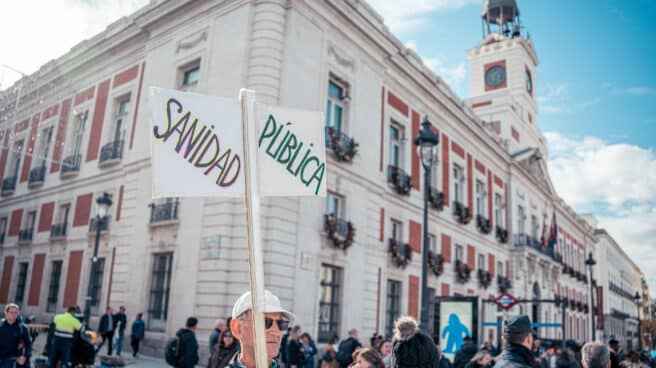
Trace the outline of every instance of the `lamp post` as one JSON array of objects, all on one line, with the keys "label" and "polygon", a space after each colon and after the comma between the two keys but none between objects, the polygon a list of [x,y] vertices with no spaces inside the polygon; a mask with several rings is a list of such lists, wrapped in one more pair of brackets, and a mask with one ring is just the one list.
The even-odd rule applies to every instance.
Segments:
[{"label": "lamp post", "polygon": [[633,298],[636,304],[637,312],[636,318],[638,323],[638,345],[640,353],[642,353],[642,338],[641,334],[640,317],[640,304],[639,304],[641,297],[640,298],[640,294],[637,290]]},{"label": "lamp post", "polygon": [[421,328],[425,331],[429,331],[429,314],[430,302],[428,299],[428,288],[427,283],[429,247],[428,232],[428,204],[430,193],[430,179],[432,166],[436,160],[437,145],[439,144],[439,137],[431,128],[431,122],[425,117],[422,123],[422,127],[419,131],[415,139],[414,143],[417,147],[417,152],[424,169],[424,202],[423,225],[422,269],[421,314],[420,318]]},{"label": "lamp post", "polygon": [[92,291],[92,287],[95,283],[96,272],[98,257],[98,250],[101,231],[110,208],[112,204],[112,200],[110,194],[105,191],[101,196],[96,199],[96,234],[89,280],[85,302],[84,319],[87,326],[90,326],[90,309],[92,304],[95,304],[95,296]]},{"label": "lamp post", "polygon": [[586,259],[585,263],[589,270],[590,297],[591,304],[590,305],[590,318],[592,330],[592,340],[595,341],[596,339],[595,318],[594,311],[594,303],[595,299],[593,294],[594,288],[593,281],[592,283],[593,277],[593,266],[596,265],[596,261],[593,257],[592,252],[589,252],[588,258]]}]

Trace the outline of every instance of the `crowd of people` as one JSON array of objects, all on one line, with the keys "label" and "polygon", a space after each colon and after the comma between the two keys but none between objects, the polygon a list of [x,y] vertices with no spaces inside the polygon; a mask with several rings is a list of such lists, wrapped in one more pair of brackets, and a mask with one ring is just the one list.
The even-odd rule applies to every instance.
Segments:
[{"label": "crowd of people", "polygon": [[[514,317],[504,322],[503,331],[504,346],[501,352],[489,341],[479,346],[467,335],[452,361],[446,358],[433,338],[421,331],[416,320],[408,316],[401,317],[395,322],[393,338],[387,339],[375,333],[365,347],[360,343],[357,329],[351,329],[342,341],[335,335],[320,352],[312,336],[298,325],[291,327],[295,317],[282,306],[279,299],[268,290],[265,293],[264,321],[267,358],[271,368],[656,368],[655,362],[648,354],[621,350],[617,340],[611,339],[608,345],[598,342],[590,342],[580,347],[570,343],[565,347],[535,338],[529,317],[523,315]],[[210,358],[207,364],[208,368],[256,368],[250,292],[246,292],[235,302],[230,318],[217,320],[209,339]],[[15,304],[7,304],[4,311],[5,318],[0,321],[0,368],[28,367],[31,355],[31,339],[29,331],[21,319],[19,307]],[[74,349],[74,341],[85,330],[79,308],[71,307],[67,311],[54,317],[48,339],[49,367],[56,368],[59,362],[63,368],[73,360],[71,354],[82,354]],[[195,368],[199,363],[199,345],[196,337],[197,317],[189,317],[186,323],[166,345],[165,360],[169,365],[180,368]],[[125,307],[120,307],[117,314],[109,306],[99,322],[98,333],[102,340],[95,344],[93,355],[106,343],[107,353],[120,355],[128,320]],[[140,312],[132,323],[131,333],[133,356],[137,357],[140,341],[144,339],[145,325]]]}]

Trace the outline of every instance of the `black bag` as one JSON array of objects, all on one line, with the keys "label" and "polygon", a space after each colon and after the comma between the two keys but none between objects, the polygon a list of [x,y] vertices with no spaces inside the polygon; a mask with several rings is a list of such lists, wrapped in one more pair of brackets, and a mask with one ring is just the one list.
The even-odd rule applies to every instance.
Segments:
[{"label": "black bag", "polygon": [[179,362],[179,339],[180,338],[176,337],[169,340],[166,345],[165,354],[165,360],[170,366],[177,367]]}]

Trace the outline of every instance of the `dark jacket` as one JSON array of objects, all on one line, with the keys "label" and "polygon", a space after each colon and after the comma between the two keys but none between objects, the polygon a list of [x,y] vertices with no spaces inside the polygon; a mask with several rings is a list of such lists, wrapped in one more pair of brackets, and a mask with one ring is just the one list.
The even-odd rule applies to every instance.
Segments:
[{"label": "dark jacket", "polygon": [[127,320],[126,315],[123,313],[119,312],[119,313],[114,314],[113,319],[115,327],[114,326],[115,330],[119,323],[120,322],[119,332],[124,332],[126,328]]},{"label": "dark jacket", "polygon": [[110,331],[109,324],[109,315],[105,314],[101,317],[100,321],[98,331],[101,334],[113,334],[116,329],[116,320],[114,316],[112,314],[112,327]]},{"label": "dark jacket", "polygon": [[522,345],[515,344],[509,343],[505,347],[503,352],[500,357],[499,361],[495,364],[494,368],[532,368],[535,363],[533,355],[530,350]]},{"label": "dark jacket", "polygon": [[133,321],[131,329],[131,337],[138,339],[143,339],[145,335],[145,323],[142,319],[137,319]]},{"label": "dark jacket", "polygon": [[[286,364],[288,363],[287,352],[287,347],[288,343],[289,333],[285,333],[282,338],[280,347],[279,354],[281,361],[281,362]],[[615,367],[618,368],[620,367]]]},{"label": "dark jacket", "polygon": [[444,358],[443,354],[439,360],[438,367],[441,368],[452,368],[451,362],[445,357]]},{"label": "dark jacket", "polygon": [[431,337],[423,333],[417,327],[406,336],[395,336],[392,343],[391,364],[391,368],[439,368],[439,354],[436,346]]},{"label": "dark jacket", "polygon": [[179,358],[177,368],[193,368],[197,364],[199,360],[198,349],[198,345],[195,334],[194,332],[188,329],[183,328],[178,331],[176,335],[179,340]]},{"label": "dark jacket", "polygon": [[219,342],[219,339],[221,332],[218,328],[214,328],[210,334],[209,339],[209,347],[211,356],[214,353],[215,349]]},{"label": "dark jacket", "polygon": [[620,360],[619,362],[618,354],[611,350],[610,353],[610,358],[611,368],[620,368]]},{"label": "dark jacket", "polygon": [[302,345],[299,341],[294,339],[289,339],[287,347],[287,366],[295,365],[300,368],[305,361],[305,357],[302,350]]},{"label": "dark jacket", "polygon": [[227,367],[230,363],[232,359],[240,350],[240,345],[235,342],[229,347],[221,346],[217,343],[211,355],[208,368],[223,368]]},{"label": "dark jacket", "polygon": [[466,343],[461,346],[459,351],[455,354],[453,366],[455,368],[464,368],[471,360],[475,356],[478,351],[478,347],[472,343]]},{"label": "dark jacket", "polygon": [[3,318],[0,322],[0,360],[10,358],[14,358],[24,356],[29,358],[31,355],[31,349],[32,343],[29,331],[25,325],[18,320],[12,324],[10,324]]},{"label": "dark jacket", "polygon": [[338,347],[337,358],[340,364],[340,367],[345,368],[353,362],[352,355],[354,351],[363,345],[356,339],[352,337],[350,337],[340,342]]},{"label": "dark jacket", "polygon": [[479,363],[472,361],[471,361],[465,365],[465,368],[486,368],[487,366],[479,364]]}]

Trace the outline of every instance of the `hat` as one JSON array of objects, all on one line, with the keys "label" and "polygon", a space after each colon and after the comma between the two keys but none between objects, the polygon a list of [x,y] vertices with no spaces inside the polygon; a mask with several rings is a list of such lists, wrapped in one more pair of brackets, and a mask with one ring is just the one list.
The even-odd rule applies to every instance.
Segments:
[{"label": "hat", "polygon": [[[263,313],[280,313],[286,317],[291,322],[295,320],[294,315],[282,307],[279,298],[273,294],[269,290],[265,290],[264,297],[265,306],[264,307]],[[249,291],[240,296],[235,303],[232,310],[232,318],[234,319],[243,314],[243,313],[252,309],[251,302],[251,292]]]},{"label": "hat", "polygon": [[503,335],[523,335],[527,334],[531,332],[531,322],[528,316],[524,315],[519,315],[512,318],[504,322]]},{"label": "hat", "polygon": [[609,341],[609,344],[616,344],[620,342],[615,338],[615,337],[611,337]]}]

